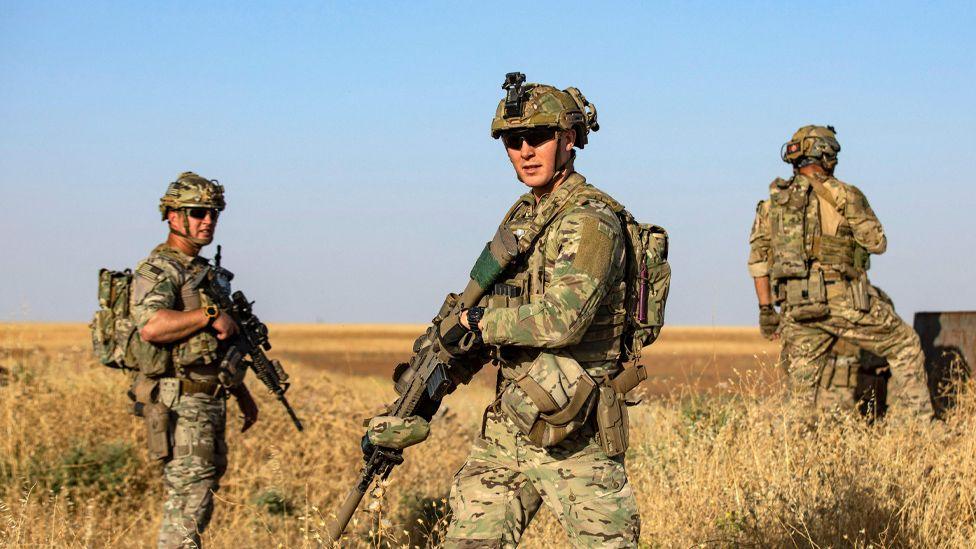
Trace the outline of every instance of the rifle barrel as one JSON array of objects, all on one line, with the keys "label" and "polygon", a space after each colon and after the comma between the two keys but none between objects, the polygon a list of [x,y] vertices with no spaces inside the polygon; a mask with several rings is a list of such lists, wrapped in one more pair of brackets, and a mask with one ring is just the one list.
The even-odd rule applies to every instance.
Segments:
[{"label": "rifle barrel", "polygon": [[331,541],[334,543],[338,542],[365,494],[365,490],[360,491],[360,484],[357,483],[348,494],[343,503],[336,511],[336,522],[329,525],[328,532]]}]

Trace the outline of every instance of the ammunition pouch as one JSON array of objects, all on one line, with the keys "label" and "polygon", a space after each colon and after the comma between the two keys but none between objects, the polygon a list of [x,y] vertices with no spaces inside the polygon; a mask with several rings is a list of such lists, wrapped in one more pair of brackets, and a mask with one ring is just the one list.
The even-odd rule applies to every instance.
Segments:
[{"label": "ammunition pouch", "polygon": [[209,330],[201,330],[191,336],[186,340],[176,345],[173,351],[173,361],[175,365],[180,367],[193,366],[200,366],[212,363],[217,359],[218,341],[213,333]]},{"label": "ammunition pouch", "polygon": [[866,312],[870,311],[872,303],[871,286],[866,276],[861,276],[849,282],[853,308],[861,312]]},{"label": "ammunition pouch", "polygon": [[780,304],[784,315],[796,321],[814,320],[821,319],[828,316],[830,311],[827,302],[826,286],[822,271],[813,270],[809,277],[781,279],[776,281],[776,289],[777,303]]},{"label": "ammunition pouch", "polygon": [[542,447],[549,447],[557,445],[585,425],[594,408],[596,383],[586,372],[575,359],[567,356],[543,352],[532,363],[525,372],[512,380],[499,396],[500,409],[533,444]]},{"label": "ammunition pouch", "polygon": [[855,265],[855,254],[856,250],[853,238],[826,235],[822,235],[814,239],[813,250],[813,256],[819,260],[822,265],[834,269],[849,279],[856,278],[857,272]]},{"label": "ammunition pouch", "polygon": [[528,277],[521,277],[521,279],[516,279],[494,284],[491,293],[486,295],[482,300],[480,305],[487,308],[517,308],[529,302],[526,298],[528,292],[527,281]]}]

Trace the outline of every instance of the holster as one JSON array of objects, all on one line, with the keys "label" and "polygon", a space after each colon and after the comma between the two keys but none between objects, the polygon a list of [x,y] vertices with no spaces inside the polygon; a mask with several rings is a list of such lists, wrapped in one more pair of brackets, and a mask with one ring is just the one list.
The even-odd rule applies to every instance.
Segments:
[{"label": "holster", "polygon": [[625,453],[629,445],[629,431],[627,406],[623,395],[618,394],[611,386],[600,386],[596,414],[598,426],[598,439],[606,455],[611,457]]},{"label": "holster", "polygon": [[170,412],[169,406],[161,401],[159,393],[160,381],[140,376],[135,380],[129,392],[129,396],[134,401],[133,410],[134,415],[144,418],[147,430],[147,439],[148,453],[150,460],[165,460],[169,458],[171,449],[169,428]]},{"label": "holster", "polygon": [[625,368],[612,379],[600,385],[596,413],[598,428],[598,439],[605,453],[610,457],[625,453],[629,446],[629,421],[627,407],[636,403],[629,403],[626,399],[627,394],[647,378],[646,368],[638,363]]},{"label": "holster", "polygon": [[165,405],[159,402],[155,402],[145,406],[143,411],[147,428],[147,437],[148,455],[150,460],[167,460],[170,456],[171,446],[169,437],[170,409]]}]

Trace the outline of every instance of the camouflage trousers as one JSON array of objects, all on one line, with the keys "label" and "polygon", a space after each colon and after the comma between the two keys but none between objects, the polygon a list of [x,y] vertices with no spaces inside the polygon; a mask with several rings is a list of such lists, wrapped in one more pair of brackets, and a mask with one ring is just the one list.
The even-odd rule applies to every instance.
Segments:
[{"label": "camouflage trousers", "polygon": [[445,547],[470,548],[479,547],[515,547],[523,532],[544,501],[561,523],[573,545],[577,547],[636,547],[640,529],[640,519],[633,491],[628,482],[623,458],[608,458],[596,440],[592,428],[587,428],[555,447],[544,449],[534,445],[502,414],[488,411],[483,439],[476,440],[471,454],[454,478],[450,499],[453,517],[447,533]]},{"label": "camouflage trousers", "polygon": [[891,376],[888,392],[892,400],[894,414],[905,413],[922,418],[931,418],[933,411],[927,385],[923,355],[918,334],[895,313],[891,304],[880,298],[876,290],[871,288],[870,310],[866,312],[855,309],[846,283],[828,285],[830,316],[824,319],[813,321],[794,321],[785,314],[781,333],[787,362],[786,367],[791,387],[791,398],[811,409],[820,409],[832,405],[839,395],[848,396],[846,384],[834,383],[835,391],[823,391],[824,387],[831,387],[833,380],[827,378],[834,373],[827,355],[839,338],[887,360]]},{"label": "camouflage trousers", "polygon": [[163,476],[166,493],[166,500],[163,507],[163,519],[158,538],[158,549],[201,547],[200,536],[210,522],[214,505],[214,493],[219,489],[219,481],[226,469],[225,417],[226,407],[224,398],[197,394],[183,394],[171,408],[170,430],[172,449],[171,458],[164,464]]},{"label": "camouflage trousers", "polygon": [[[819,411],[830,411],[858,412],[872,420],[876,419],[885,407],[878,397],[883,399],[887,392],[876,394],[878,380],[883,379],[889,370],[886,361],[872,354],[849,345],[843,340],[839,340],[831,350],[825,360],[825,366],[819,376],[813,395],[815,409]],[[789,346],[784,344],[779,359],[780,365],[789,376],[791,363]]]}]

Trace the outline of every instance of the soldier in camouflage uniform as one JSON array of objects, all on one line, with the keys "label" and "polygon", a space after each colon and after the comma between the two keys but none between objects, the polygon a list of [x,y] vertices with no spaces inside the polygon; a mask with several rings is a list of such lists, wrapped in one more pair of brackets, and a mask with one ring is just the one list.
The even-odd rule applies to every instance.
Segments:
[{"label": "soldier in camouflage uniform", "polygon": [[212,241],[219,214],[225,207],[223,186],[187,171],[170,184],[158,207],[169,227],[169,236],[135,269],[130,300],[131,317],[138,329],[144,351],[139,361],[140,374],[133,390],[137,400],[143,403],[149,427],[150,456],[162,460],[164,482],[167,494],[158,541],[159,548],[200,547],[200,534],[208,525],[213,509],[214,495],[227,464],[227,449],[224,436],[227,394],[234,394],[244,417],[244,431],[257,420],[257,407],[241,380],[246,369],[230,360],[240,360],[222,343],[239,329],[231,318],[211,304],[201,285],[211,264],[197,254]]},{"label": "soldier in camouflage uniform", "polygon": [[[459,322],[495,349],[494,356],[500,366],[496,387],[498,398],[485,413],[482,433],[464,465],[455,476],[450,497],[453,516],[446,537],[446,547],[514,547],[543,502],[554,512],[574,545],[585,547],[635,547],[641,526],[634,494],[628,481],[622,453],[610,458],[599,443],[592,398],[577,398],[586,382],[604,384],[620,371],[621,335],[625,321],[625,244],[621,223],[611,206],[618,203],[592,186],[574,170],[575,147],[584,148],[589,131],[598,129],[595,110],[575,87],[564,90],[545,85],[518,83],[509,89],[508,99],[500,102],[491,130],[493,138],[501,138],[519,180],[529,187],[501,221],[518,235],[521,227],[529,227],[536,216],[554,215],[531,249],[512,264],[480,305],[463,311]],[[539,400],[552,400],[551,414],[540,414]]]},{"label": "soldier in camouflage uniform", "polygon": [[[760,306],[760,324],[763,335],[770,338],[782,336],[788,357],[787,364],[793,395],[811,409],[831,404],[833,399],[817,397],[824,384],[829,352],[839,338],[888,360],[891,373],[891,392],[895,404],[916,417],[931,417],[932,409],[926,384],[924,359],[917,334],[896,314],[892,306],[867,279],[868,255],[884,253],[887,243],[882,226],[860,189],[832,177],[840,147],[832,127],[804,126],[783,147],[782,159],[794,166],[794,176],[788,180],[776,178],[770,186],[770,198],[759,203],[750,238],[749,272],[753,278]],[[781,306],[778,314],[773,304]]]}]

